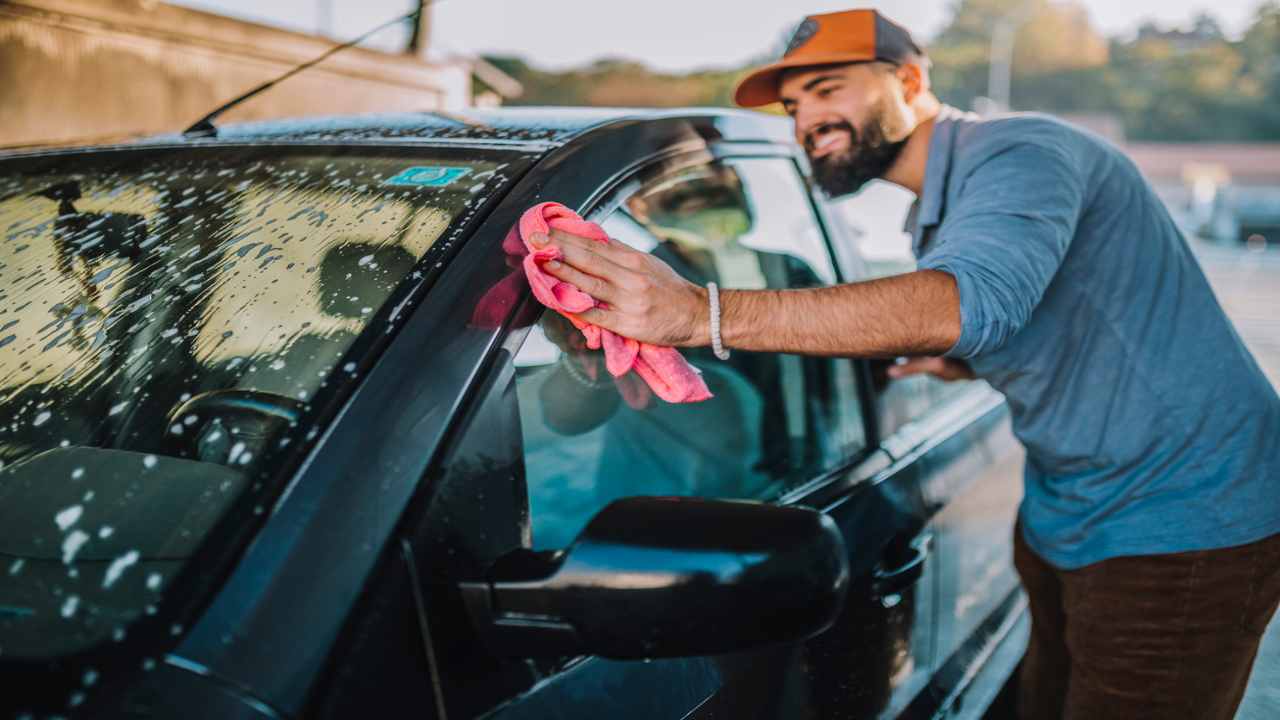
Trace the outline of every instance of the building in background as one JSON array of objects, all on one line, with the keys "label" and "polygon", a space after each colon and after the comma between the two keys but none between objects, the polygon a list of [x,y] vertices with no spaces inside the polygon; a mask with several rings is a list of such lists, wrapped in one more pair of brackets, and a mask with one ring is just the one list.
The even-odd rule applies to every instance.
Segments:
[{"label": "building in background", "polygon": [[1122,121],[1117,115],[1102,113],[1062,113],[1061,119],[1101,136],[1120,147],[1130,156],[1187,232],[1218,242],[1280,245],[1280,142],[1148,142],[1127,140]]},{"label": "building in background", "polygon": [[1218,242],[1280,246],[1280,143],[1157,143],[1139,142],[1125,144],[1125,149],[1188,231]]},{"label": "building in background", "polygon": [[[117,141],[141,135],[180,131],[223,102],[332,48],[330,40],[149,0],[8,0],[0,3],[0,146],[15,146]],[[479,59],[458,57],[428,59],[424,15],[411,51],[399,54],[353,47],[229,111],[224,117],[227,121],[382,111],[447,111],[473,105],[472,73],[480,72],[486,89],[481,100],[487,105],[500,103],[505,94],[519,93],[519,85]]]}]

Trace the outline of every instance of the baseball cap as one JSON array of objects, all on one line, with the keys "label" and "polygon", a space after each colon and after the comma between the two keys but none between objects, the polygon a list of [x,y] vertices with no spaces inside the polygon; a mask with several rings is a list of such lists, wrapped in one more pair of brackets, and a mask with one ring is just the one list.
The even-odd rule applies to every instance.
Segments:
[{"label": "baseball cap", "polygon": [[753,71],[738,84],[735,93],[735,102],[742,107],[757,107],[779,101],[778,84],[783,71],[790,68],[859,62],[884,61],[897,64],[924,54],[906,29],[870,9],[856,9],[840,12],[807,16],[794,33],[781,60]]}]

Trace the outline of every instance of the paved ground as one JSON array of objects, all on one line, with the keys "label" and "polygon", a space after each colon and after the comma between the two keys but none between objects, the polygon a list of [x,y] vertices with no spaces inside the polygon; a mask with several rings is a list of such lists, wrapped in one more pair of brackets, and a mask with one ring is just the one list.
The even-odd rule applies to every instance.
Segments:
[{"label": "paved ground", "polygon": [[[1225,309],[1235,322],[1237,329],[1274,385],[1280,388],[1280,247],[1258,252],[1236,248],[1196,245],[1201,262]],[[1280,616],[1271,623],[1253,673],[1245,699],[1236,720],[1274,720],[1280,717]]]}]

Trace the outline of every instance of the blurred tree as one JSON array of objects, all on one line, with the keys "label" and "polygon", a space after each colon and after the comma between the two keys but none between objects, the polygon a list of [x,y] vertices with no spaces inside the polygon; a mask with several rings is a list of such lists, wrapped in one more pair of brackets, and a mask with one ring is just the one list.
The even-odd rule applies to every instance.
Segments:
[{"label": "blurred tree", "polygon": [[[947,103],[971,108],[975,98],[987,92],[992,30],[1001,20],[1017,15],[1011,98],[1014,109],[1111,115],[1121,120],[1128,138],[1144,140],[1200,140],[1275,141],[1280,138],[1280,0],[1265,0],[1240,40],[1227,39],[1214,17],[1205,13],[1191,19],[1185,29],[1165,29],[1146,23],[1134,37],[1105,40],[1092,25],[1083,7],[1074,0],[955,0],[950,21],[929,46],[935,90]],[[779,47],[740,68],[673,74],[656,73],[631,60],[603,60],[583,68],[557,73],[541,71],[516,58],[487,58],[523,83],[527,91],[519,102],[529,104],[644,106],[732,105],[732,89],[745,70],[778,57]],[[790,38],[790,28],[778,37]]]},{"label": "blurred tree", "polygon": [[1243,37],[1240,47],[1244,62],[1246,78],[1262,99],[1260,106],[1254,112],[1253,132],[1256,136],[1273,140],[1280,138],[1280,2],[1269,0],[1258,8],[1253,23]]},{"label": "blurred tree", "polygon": [[1021,74],[1035,74],[1072,69],[1099,67],[1107,63],[1109,51],[1108,42],[1091,24],[1087,10],[1078,2],[1046,3],[1039,4],[1019,29],[1015,40],[1014,65]]},{"label": "blurred tree", "polygon": [[1253,23],[1243,37],[1240,46],[1245,65],[1245,70],[1250,80],[1256,83],[1261,91],[1269,95],[1273,103],[1280,102],[1280,2],[1270,0],[1259,7]]},{"label": "blurred tree", "polygon": [[1225,36],[1218,21],[1207,13],[1201,12],[1193,21],[1193,27],[1191,32],[1198,37],[1209,40],[1224,40]]},{"label": "blurred tree", "polygon": [[1271,92],[1280,82],[1280,3],[1270,0],[1260,9],[1251,29],[1239,43],[1228,41],[1214,17],[1203,13],[1193,19],[1188,30],[1164,30],[1148,22],[1133,39],[1106,41],[1092,27],[1080,5],[1039,0],[959,0],[952,21],[929,48],[935,60],[934,85],[946,101],[966,107],[984,92],[989,51],[982,45],[1003,13],[1026,12],[1026,19],[1018,33],[1014,51],[1012,103],[1016,109],[1066,113],[1099,113],[1119,117],[1129,138],[1156,140],[1276,140],[1280,121],[1280,93]]},{"label": "blurred tree", "polygon": [[1107,63],[1109,52],[1107,40],[1094,29],[1083,6],[1076,2],[1052,2],[1048,0],[961,0],[955,5],[951,22],[930,45],[929,51],[934,60],[934,86],[946,90],[949,101],[971,107],[976,97],[988,94],[993,33],[1002,23],[1013,23],[1015,32],[1013,41],[1014,107],[1019,106],[1020,93],[1035,85],[1027,77],[1099,67]]}]

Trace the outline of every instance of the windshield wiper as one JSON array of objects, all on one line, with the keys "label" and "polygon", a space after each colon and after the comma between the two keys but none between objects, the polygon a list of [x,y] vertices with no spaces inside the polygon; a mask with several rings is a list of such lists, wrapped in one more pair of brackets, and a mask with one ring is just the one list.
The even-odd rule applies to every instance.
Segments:
[{"label": "windshield wiper", "polygon": [[417,9],[388,21],[370,30],[350,41],[331,48],[314,59],[305,62],[291,69],[282,75],[257,86],[216,108],[184,130],[181,134],[186,137],[217,137],[217,128],[214,122],[220,115],[247,100],[269,89],[275,85],[325,60],[335,54],[356,45],[378,32],[401,22],[416,19],[435,0],[426,0]]}]

